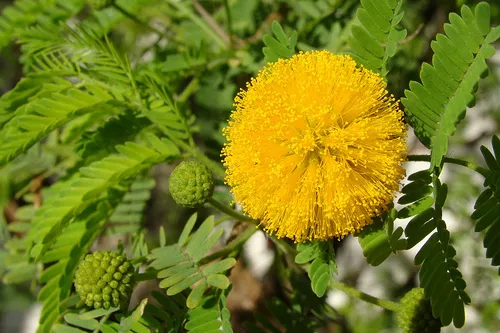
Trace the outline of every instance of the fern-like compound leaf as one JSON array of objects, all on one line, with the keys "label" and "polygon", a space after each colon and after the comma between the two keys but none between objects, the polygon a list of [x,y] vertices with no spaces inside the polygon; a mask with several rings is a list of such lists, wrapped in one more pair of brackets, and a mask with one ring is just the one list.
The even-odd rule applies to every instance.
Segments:
[{"label": "fern-like compound leaf", "polygon": [[50,132],[62,126],[71,120],[77,117],[93,111],[99,104],[108,102],[115,99],[114,97],[96,85],[87,85],[80,88],[70,88],[38,98],[31,101],[16,110],[14,117],[6,124],[0,132],[0,165],[7,163],[22,153],[26,151]]},{"label": "fern-like compound leaf", "polygon": [[154,249],[149,257],[152,260],[151,267],[159,271],[157,276],[160,280],[160,287],[166,289],[167,295],[175,295],[198,283],[191,291],[186,302],[187,306],[192,309],[198,306],[206,290],[211,286],[220,289],[225,289],[229,287],[229,280],[223,273],[230,269],[237,261],[233,258],[227,258],[208,265],[201,268],[199,262],[215,244],[223,233],[223,229],[218,229],[214,230],[214,220],[213,216],[207,218],[195,232],[189,237],[196,221],[196,215],[193,215],[188,221],[176,244],[160,248]]},{"label": "fern-like compound leaf", "polygon": [[476,221],[475,230],[477,232],[485,231],[483,243],[486,250],[486,257],[491,259],[491,266],[500,266],[500,139],[495,135],[492,139],[493,152],[489,151],[486,147],[482,146],[481,151],[488,167],[488,174],[485,180],[486,188],[481,194],[476,201],[471,218]]},{"label": "fern-like compound leaf", "polygon": [[302,264],[311,263],[308,270],[308,274],[311,282],[311,288],[318,297],[322,297],[326,292],[330,281],[337,272],[337,266],[335,260],[335,255],[333,247],[330,242],[325,242],[313,241],[315,242],[299,243],[297,246],[298,253],[295,258],[295,263]]},{"label": "fern-like compound leaf", "polygon": [[404,13],[400,11],[403,1],[401,0],[361,0],[362,7],[358,9],[356,16],[359,21],[360,25],[354,25],[352,29],[352,35],[349,39],[349,44],[355,53],[355,57],[358,62],[367,68],[376,72],[381,73],[384,77],[388,74],[387,64],[388,60],[396,54],[398,43],[406,37],[406,30],[396,28],[403,17]]},{"label": "fern-like compound leaf", "polygon": [[411,249],[428,235],[436,228],[435,211],[433,207],[435,200],[432,194],[432,176],[429,170],[422,170],[416,172],[408,177],[409,183],[403,187],[401,191],[404,195],[398,200],[398,203],[408,205],[398,212],[398,217],[403,218],[412,217],[405,228],[405,234],[407,238],[407,249]]},{"label": "fern-like compound leaf", "polygon": [[[174,140],[185,141],[192,141],[189,124],[186,120],[187,117],[181,113],[171,93],[167,87],[159,82],[150,75],[147,80],[151,93],[151,97],[143,101],[145,105],[144,115],[155,124],[161,128],[168,136]],[[192,118],[191,122],[195,120]]]},{"label": "fern-like compound leaf", "polygon": [[[175,159],[179,153],[178,149],[166,139],[161,140],[151,134],[150,138],[152,149],[146,145],[141,145],[131,142],[116,147],[119,154],[114,154],[80,169],[80,175],[69,180],[63,185],[57,194],[47,199],[44,205],[38,210],[33,222],[33,230],[27,237],[36,244],[32,251],[32,257],[38,257],[61,232],[64,227],[75,217],[94,202],[105,197],[108,190],[114,188],[126,180],[135,178],[144,170],[158,163]],[[125,188],[118,191],[126,191]]]},{"label": "fern-like compound leaf", "polygon": [[188,311],[187,316],[187,321],[184,327],[189,333],[233,333],[230,321],[230,314],[226,304],[226,297],[230,289],[230,287],[224,291],[220,290],[216,290],[203,297],[197,307]]},{"label": "fern-like compound leaf", "polygon": [[412,181],[402,189],[409,195],[414,191],[417,193],[411,200],[418,200],[412,205],[424,199],[418,199],[423,194],[426,199],[431,176],[434,176],[432,190],[433,200],[429,200],[430,206],[420,206],[418,212],[406,226],[405,231],[408,240],[407,248],[413,247],[427,236],[432,233],[415,257],[415,265],[422,265],[419,276],[421,285],[424,289],[426,297],[430,299],[434,318],[439,318],[445,327],[453,321],[455,327],[459,328],[464,325],[465,318],[464,305],[472,302],[465,290],[466,284],[458,268],[458,264],[454,258],[456,251],[450,243],[450,234],[442,217],[442,211],[447,195],[447,184],[441,184],[436,175],[430,176],[429,171],[423,170],[410,176]]},{"label": "fern-like compound leaf", "polygon": [[0,18],[0,48],[5,47],[26,28],[38,24],[57,23],[65,20],[73,16],[81,10],[85,1],[81,0],[15,0],[12,5],[5,7],[2,12]]},{"label": "fern-like compound leaf", "polygon": [[295,47],[297,43],[297,32],[293,31],[290,37],[287,36],[284,31],[280,24],[276,20],[272,24],[272,31],[275,37],[267,34],[263,36],[263,42],[267,46],[263,48],[263,52],[265,56],[266,62],[274,62],[281,58],[289,58],[293,56],[295,52]]},{"label": "fern-like compound leaf", "polygon": [[119,308],[114,308],[104,309],[100,309],[79,313],[75,313],[71,312],[64,315],[65,324],[55,324],[53,327],[53,332],[56,333],[95,332],[118,332],[110,326],[110,321],[106,320],[108,318],[115,312],[119,310]]},{"label": "fern-like compound leaf", "polygon": [[113,153],[117,153],[116,146],[128,141],[134,141],[137,135],[148,126],[152,123],[146,118],[128,109],[118,115],[109,119],[97,128],[82,133],[80,137],[75,143],[74,150],[82,159],[74,168],[78,169],[83,166],[103,158]]},{"label": "fern-like compound leaf", "polygon": [[465,4],[461,9],[461,17],[453,12],[449,17],[450,23],[444,24],[445,35],[439,33],[431,45],[434,52],[431,65],[423,63],[420,74],[421,82],[410,82],[410,89],[405,91],[405,96],[402,100],[408,120],[420,141],[425,145],[432,148],[431,161],[431,169],[441,166],[442,159],[448,150],[448,137],[454,134],[457,125],[463,117],[466,109],[473,101],[475,91],[479,80],[487,74],[488,68],[485,60],[496,52],[491,43],[500,37],[498,30],[485,26],[489,20],[489,4],[482,2],[476,6],[475,14]]},{"label": "fern-like compound leaf", "polygon": [[407,245],[407,240],[401,237],[403,233],[403,228],[399,227],[394,231],[394,221],[397,215],[397,211],[393,208],[389,213],[385,214],[382,218],[378,218],[374,223],[364,228],[358,236],[358,240],[363,250],[363,253],[368,263],[374,266],[378,266],[388,258],[391,253],[406,249]]},{"label": "fern-like compound leaf", "polygon": [[151,191],[155,186],[155,180],[151,177],[140,177],[131,185],[130,190],[126,193],[121,201],[116,208],[114,212],[110,217],[108,222],[105,234],[109,235],[130,234],[136,234],[142,227],[143,215],[146,204],[151,196]]}]

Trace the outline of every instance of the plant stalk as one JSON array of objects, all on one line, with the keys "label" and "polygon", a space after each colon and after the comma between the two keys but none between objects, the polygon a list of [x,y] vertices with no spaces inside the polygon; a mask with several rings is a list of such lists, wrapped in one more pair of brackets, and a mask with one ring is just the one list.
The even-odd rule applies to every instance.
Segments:
[{"label": "plant stalk", "polygon": [[224,5],[227,18],[227,26],[229,37],[229,45],[230,49],[233,49],[234,45],[233,38],[232,19],[231,13],[229,5],[228,0],[224,0]]},{"label": "plant stalk", "polygon": [[258,222],[250,217],[239,213],[235,211],[229,207],[223,204],[212,198],[210,198],[208,202],[210,204],[215,208],[221,212],[240,221],[250,222],[256,224],[258,224]]},{"label": "plant stalk", "polygon": [[369,295],[358,290],[341,282],[331,279],[331,286],[336,289],[340,290],[344,292],[348,295],[352,297],[357,298],[361,300],[381,307],[390,311],[397,312],[400,308],[400,304],[392,301],[380,299],[376,297]]},{"label": "plant stalk", "polygon": [[[445,163],[453,164],[463,166],[475,171],[485,177],[487,176],[488,172],[488,170],[477,165],[471,162],[466,161],[459,159],[447,157],[444,157],[443,159]],[[432,156],[428,155],[408,155],[407,158],[408,161],[417,161],[430,162]]]}]

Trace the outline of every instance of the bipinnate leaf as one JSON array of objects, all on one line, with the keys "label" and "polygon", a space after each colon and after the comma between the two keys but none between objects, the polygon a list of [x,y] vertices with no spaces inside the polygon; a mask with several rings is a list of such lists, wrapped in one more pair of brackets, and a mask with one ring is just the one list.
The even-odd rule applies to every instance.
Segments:
[{"label": "bipinnate leaf", "polygon": [[421,142],[432,149],[431,158],[431,169],[441,166],[443,157],[448,152],[448,138],[454,134],[457,125],[464,116],[465,110],[473,101],[478,82],[487,74],[488,70],[486,59],[494,55],[495,50],[491,44],[500,37],[496,30],[489,27],[490,17],[489,6],[485,1],[476,6],[475,14],[466,4],[462,6],[460,16],[454,13],[449,14],[449,22],[444,25],[445,34],[438,34],[431,44],[434,54],[431,65],[423,63],[420,73],[421,83],[415,82],[410,82],[410,89],[405,91],[405,97],[401,100],[405,107],[405,112],[409,122]]},{"label": "bipinnate leaf", "polygon": [[[434,199],[434,205],[419,212],[406,226],[405,233],[408,239],[407,247],[411,248],[421,241],[427,236],[431,235],[417,253],[414,260],[416,265],[421,265],[420,276],[420,285],[424,288],[425,296],[431,300],[433,316],[440,319],[443,326],[447,326],[453,321],[455,327],[459,328],[464,325],[464,306],[472,301],[465,290],[466,284],[458,268],[458,263],[454,258],[456,251],[450,243],[450,235],[445,222],[442,218],[442,212],[448,191],[447,185],[440,182],[437,176],[433,174],[432,195]],[[414,183],[426,184],[430,180],[423,171],[412,177]],[[408,186],[413,186],[411,182]]]},{"label": "bipinnate leaf", "polygon": [[214,220],[213,216],[208,217],[192,235],[191,232],[196,222],[196,215],[192,215],[189,219],[186,224],[177,243],[169,246],[154,249],[149,257],[152,259],[151,267],[155,268],[158,272],[157,276],[160,280],[160,287],[166,289],[167,295],[175,295],[188,288],[193,286],[186,303],[189,308],[196,308],[208,287],[211,286],[218,289],[225,289],[229,287],[229,280],[223,273],[230,269],[237,261],[232,258],[226,258],[220,261],[211,263],[201,268],[199,262],[215,244],[221,236],[223,231],[222,229],[214,229]]},{"label": "bipinnate leaf", "polygon": [[406,30],[397,28],[398,25],[402,18],[404,13],[400,11],[403,1],[381,0],[363,0],[356,14],[359,24],[354,25],[351,30],[352,35],[349,39],[349,44],[354,52],[354,56],[357,61],[368,69],[379,73],[384,77],[388,74],[387,64],[388,60],[396,54],[398,43],[406,37]]},{"label": "bipinnate leaf", "polygon": [[5,47],[25,29],[38,23],[43,22],[58,21],[62,22],[78,13],[81,10],[82,2],[78,0],[33,1],[32,0],[17,0],[2,8],[2,12],[0,18],[0,25],[2,28],[0,32],[0,49]]},{"label": "bipinnate leaf", "polygon": [[72,88],[59,92],[52,93],[50,96],[34,99],[23,106],[25,111],[17,114],[4,126],[0,132],[0,165],[7,163],[27,150],[49,133],[67,123],[71,120],[77,117],[93,111],[99,104],[108,102],[114,99],[114,97],[97,85],[89,85],[78,88]]},{"label": "bipinnate leaf", "polygon": [[[497,135],[493,135],[492,141],[493,152],[481,145],[481,152],[488,167],[488,172],[486,176],[485,183],[486,188],[477,199],[471,217],[476,223],[474,231],[478,232],[485,231],[483,243],[486,250],[486,257],[491,259],[491,266],[500,266],[500,188],[500,140]],[[498,273],[500,276],[500,267]]]},{"label": "bipinnate leaf", "polygon": [[[44,253],[53,240],[56,239],[71,219],[77,216],[98,198],[122,182],[136,177],[144,170],[161,162],[175,159],[179,149],[171,150],[167,139],[162,139],[165,148],[169,148],[166,155],[157,149],[151,149],[145,144],[140,145],[132,142],[117,146],[116,150],[121,154],[114,154],[80,169],[80,176],[73,178],[66,183],[59,183],[61,190],[47,200],[41,209],[37,210],[35,217],[32,222],[34,228],[27,237],[36,244],[30,254],[36,258],[42,253]],[[116,193],[124,193],[115,189]]]}]

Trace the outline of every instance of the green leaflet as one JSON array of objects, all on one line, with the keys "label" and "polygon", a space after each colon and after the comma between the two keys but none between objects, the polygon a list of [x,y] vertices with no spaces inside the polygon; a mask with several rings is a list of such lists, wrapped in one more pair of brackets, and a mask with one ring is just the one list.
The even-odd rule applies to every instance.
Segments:
[{"label": "green leaflet", "polygon": [[49,198],[42,208],[38,210],[33,222],[33,231],[27,236],[37,244],[32,251],[32,257],[38,257],[61,232],[63,228],[93,202],[99,199],[111,188],[118,185],[121,181],[135,177],[144,170],[161,162],[174,159],[178,156],[179,152],[175,146],[166,139],[160,140],[153,135],[149,135],[150,147],[130,142],[116,147],[120,154],[114,154],[80,169],[80,175],[69,180],[63,185],[59,184],[62,189],[55,195]]},{"label": "green leaflet", "polygon": [[397,48],[397,44],[406,37],[406,29],[399,30],[397,27],[403,17],[404,13],[400,11],[403,1],[375,0],[361,0],[362,7],[358,9],[356,14],[359,24],[352,27],[352,35],[349,39],[349,44],[354,52],[355,59],[361,64],[371,70],[379,73],[384,77],[388,74],[387,64],[388,60],[396,54]]},{"label": "green leaflet", "polygon": [[107,310],[99,309],[86,312],[84,310],[78,313],[74,312],[70,312],[64,315],[64,324],[55,324],[52,331],[56,333],[77,332],[95,332],[97,331],[105,333],[134,332],[144,333],[155,332],[179,332],[187,316],[187,309],[180,305],[184,305],[186,299],[179,295],[172,297],[168,297],[157,291],[153,291],[151,294],[155,302],[152,305],[147,299],[143,299],[137,307],[123,316],[118,313],[119,308],[111,308]]},{"label": "green leaflet", "polygon": [[24,30],[20,36],[20,42],[26,58],[26,65],[29,70],[36,73],[51,74],[57,76],[91,76],[104,82],[126,85],[130,84],[129,68],[126,62],[107,39],[103,41],[92,31],[81,28],[72,28],[64,25],[60,28],[51,26],[37,26]]},{"label": "green leaflet", "polygon": [[190,309],[187,313],[187,320],[184,328],[191,333],[219,333],[217,332],[229,333],[233,332],[230,321],[230,313],[226,306],[226,297],[230,290],[229,288],[225,291],[219,290],[210,293],[203,297],[196,308]]},{"label": "green leaflet", "polygon": [[258,312],[254,314],[255,319],[244,323],[244,327],[250,332],[254,333],[283,332],[283,328],[286,332],[318,332],[319,327],[325,327],[326,323],[329,319],[322,315],[326,304],[318,300],[308,283],[308,278],[301,272],[297,274],[292,273],[289,277],[291,285],[290,292],[286,295],[284,299],[274,297],[266,302],[266,316]]},{"label": "green leaflet", "polygon": [[[454,258],[456,251],[450,243],[450,234],[446,227],[446,223],[442,219],[442,211],[447,195],[448,189],[446,184],[441,184],[438,177],[434,174],[433,189],[434,207],[422,207],[406,226],[405,231],[408,241],[407,249],[413,247],[427,236],[432,233],[430,237],[415,256],[415,265],[421,265],[420,276],[420,284],[424,289],[426,297],[430,299],[434,317],[439,318],[445,327],[453,321],[455,327],[459,328],[464,325],[465,319],[464,305],[471,302],[469,295],[465,292],[466,284],[458,268],[458,264]],[[412,182],[404,187],[408,189],[418,189],[415,185],[424,186],[430,183],[430,173],[426,171],[420,171],[411,176]]]},{"label": "green leaflet", "polygon": [[199,262],[215,244],[222,234],[223,230],[219,229],[214,230],[214,220],[213,216],[207,218],[195,232],[191,236],[191,238],[188,237],[196,221],[196,215],[193,215],[188,221],[177,243],[173,245],[158,248],[153,250],[149,256],[152,261],[150,266],[159,271],[157,276],[160,280],[160,287],[166,289],[167,295],[175,295],[192,286],[194,283],[200,283],[191,290],[186,303],[189,309],[193,309],[199,306],[203,296],[209,285],[219,289],[227,289],[229,286],[229,280],[223,273],[232,267],[237,261],[233,258],[227,258],[218,262],[212,263],[201,270]]},{"label": "green leaflet", "polygon": [[[500,183],[500,139],[495,135],[492,139],[493,152],[489,151],[486,147],[481,146],[481,151],[488,167],[489,172],[485,180],[485,184],[488,188],[483,191],[476,201],[471,218],[476,221],[475,230],[477,232],[485,231],[483,243],[486,250],[486,257],[491,259],[491,266],[500,266],[500,191],[499,187]],[[498,273],[500,276],[500,267]]]},{"label": "green leaflet", "polygon": [[263,52],[267,63],[276,61],[280,58],[289,58],[293,56],[295,52],[295,47],[297,43],[297,32],[293,31],[290,37],[286,35],[281,26],[277,21],[273,21],[272,26],[272,30],[275,37],[268,35],[263,35],[263,42],[267,46],[263,48]]},{"label": "green leaflet", "polygon": [[295,258],[295,262],[299,264],[311,263],[308,273],[311,283],[311,287],[317,297],[321,297],[326,293],[330,280],[337,271],[337,266],[335,262],[335,256],[332,244],[328,242],[324,242],[314,241],[316,242],[299,243],[297,246],[298,253]]},{"label": "green leaflet", "polygon": [[399,227],[394,231],[394,221],[397,216],[397,211],[393,209],[381,218],[376,219],[374,223],[364,228],[358,236],[358,240],[363,250],[363,253],[368,263],[374,266],[378,266],[388,258],[392,254],[407,248],[407,239],[401,237],[403,233],[403,228]]},{"label": "green leaflet", "polygon": [[144,115],[150,119],[155,124],[161,128],[169,137],[180,141],[189,140],[192,145],[192,139],[190,131],[190,127],[193,123],[195,119],[191,117],[186,120],[187,117],[181,113],[171,93],[167,87],[159,82],[151,76],[147,76],[147,82],[151,92],[151,98],[143,100],[145,108],[143,111]]},{"label": "green leaflet", "polygon": [[105,233],[109,235],[126,234],[135,234],[143,227],[142,223],[144,210],[147,202],[150,198],[152,189],[155,187],[155,180],[150,177],[139,177],[131,186],[129,191],[124,196],[109,219]]},{"label": "green leaflet", "polygon": [[78,13],[83,6],[84,0],[58,0],[54,1],[40,0],[36,1],[32,0],[15,0],[13,4],[4,8],[0,17],[0,48],[7,46],[23,29],[38,24],[43,24],[47,22],[56,23],[67,19]]},{"label": "green leaflet", "polygon": [[116,153],[115,146],[124,142],[133,140],[139,132],[152,123],[147,118],[141,117],[130,109],[128,109],[118,115],[108,120],[101,126],[96,129],[84,132],[75,144],[74,149],[83,160],[81,165],[87,164],[101,158],[103,158],[111,153]]},{"label": "green leaflet", "polygon": [[409,176],[410,183],[404,186],[401,191],[404,195],[398,200],[398,204],[406,204],[409,205],[397,212],[399,218],[413,217],[405,228],[405,234],[407,238],[406,249],[411,249],[435,229],[436,225],[434,218],[435,210],[432,206],[435,202],[435,199],[432,195],[433,188],[431,187],[432,177],[431,173],[427,170],[421,170]]},{"label": "green leaflet", "polygon": [[443,156],[448,152],[448,137],[453,135],[457,125],[464,116],[465,109],[473,100],[478,81],[487,74],[488,69],[485,60],[493,55],[495,51],[491,44],[500,37],[497,30],[486,26],[489,21],[489,6],[485,1],[476,6],[475,14],[465,4],[461,10],[461,16],[453,13],[449,16],[450,22],[444,25],[445,35],[439,33],[431,45],[434,54],[431,65],[423,63],[420,73],[421,83],[411,82],[410,89],[405,91],[405,96],[402,100],[408,120],[420,141],[428,147],[432,148],[431,163],[431,169],[441,166]]},{"label": "green leaflet", "polygon": [[114,97],[96,85],[88,85],[80,88],[71,88],[58,92],[53,93],[46,97],[35,99],[17,110],[15,115],[3,128],[0,133],[0,163],[5,164],[27,150],[49,133],[75,118],[90,112],[101,103],[106,103],[114,99]]},{"label": "green leaflet", "polygon": [[426,297],[430,299],[434,317],[439,318],[445,327],[453,321],[455,327],[459,328],[464,325],[464,305],[471,302],[470,298],[465,291],[466,285],[458,268],[458,264],[454,258],[456,251],[449,242],[450,235],[442,218],[442,211],[447,195],[448,189],[446,184],[441,184],[437,175],[433,174],[428,169],[416,172],[408,177],[409,183],[402,188],[403,196],[399,199],[398,204],[409,204],[398,212],[398,218],[412,217],[405,227],[404,231],[406,238],[406,249],[411,249],[429,235],[432,234],[416,255],[414,260],[416,265],[421,265],[420,276],[420,284],[424,289]]}]

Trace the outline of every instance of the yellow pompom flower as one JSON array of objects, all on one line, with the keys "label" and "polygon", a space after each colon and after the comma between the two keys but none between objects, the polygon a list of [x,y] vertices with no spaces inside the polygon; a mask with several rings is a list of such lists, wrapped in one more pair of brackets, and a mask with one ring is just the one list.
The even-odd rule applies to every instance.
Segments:
[{"label": "yellow pompom flower", "polygon": [[350,56],[332,54],[326,51],[314,51],[299,54],[267,65],[237,96],[228,126],[224,131],[227,142],[222,153],[226,169],[226,180],[235,199],[249,216],[260,221],[266,230],[280,238],[287,237],[298,242],[309,240],[324,240],[335,237],[340,238],[357,231],[372,222],[373,217],[382,214],[391,202],[405,173],[402,164],[406,158],[406,126],[397,101],[386,91],[386,85],[381,76],[364,68],[359,68]]}]

